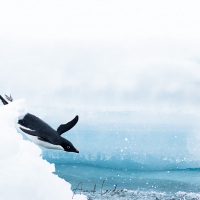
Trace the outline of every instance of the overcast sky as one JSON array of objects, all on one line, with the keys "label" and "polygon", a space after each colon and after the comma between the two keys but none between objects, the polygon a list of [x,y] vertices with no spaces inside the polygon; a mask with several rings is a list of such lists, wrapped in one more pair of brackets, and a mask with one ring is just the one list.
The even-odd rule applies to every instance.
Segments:
[{"label": "overcast sky", "polygon": [[111,110],[120,111],[127,111],[173,113],[199,113],[200,109],[200,22],[200,1],[178,0],[120,0],[103,0],[99,1],[89,0],[84,1],[78,0],[17,0],[0,0],[0,89],[1,93],[12,93],[15,98],[26,98],[33,110],[40,112],[39,103],[48,114],[50,109],[62,112],[63,108],[92,111],[96,110],[105,111]]}]

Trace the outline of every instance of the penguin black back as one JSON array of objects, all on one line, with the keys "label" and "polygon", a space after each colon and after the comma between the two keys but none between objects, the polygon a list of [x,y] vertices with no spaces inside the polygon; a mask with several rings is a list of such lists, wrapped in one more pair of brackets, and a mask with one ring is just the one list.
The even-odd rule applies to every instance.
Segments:
[{"label": "penguin black back", "polygon": [[[77,116],[72,120],[69,122],[65,124],[60,125],[56,131],[44,121],[32,114],[28,113],[23,117],[23,119],[18,120],[19,127],[23,133],[24,133],[34,142],[39,145],[47,148],[65,150],[63,151],[79,153],[79,151],[75,148],[71,142],[61,136],[61,133],[62,134],[74,127],[78,120],[78,116]],[[8,104],[8,103],[0,94],[0,98],[4,105]],[[10,94],[10,97],[6,96],[7,100],[11,102],[14,100],[12,98]]]}]

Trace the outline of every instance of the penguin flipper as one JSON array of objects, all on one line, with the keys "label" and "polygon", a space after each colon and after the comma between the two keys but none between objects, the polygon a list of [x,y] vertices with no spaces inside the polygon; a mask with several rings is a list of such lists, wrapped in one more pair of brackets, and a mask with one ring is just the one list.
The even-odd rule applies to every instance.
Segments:
[{"label": "penguin flipper", "polygon": [[36,136],[40,137],[40,135],[37,131],[33,130],[31,130],[25,129],[21,127],[19,127],[21,130],[27,134],[34,136]]},{"label": "penguin flipper", "polygon": [[0,98],[3,104],[6,105],[9,103],[0,95]]},{"label": "penguin flipper", "polygon": [[19,127],[21,130],[27,134],[34,136],[35,136],[39,139],[38,140],[46,142],[50,142],[44,138],[40,136],[39,132],[34,130],[28,130],[21,127]]},{"label": "penguin flipper", "polygon": [[60,136],[62,134],[74,127],[78,121],[79,117],[77,115],[74,119],[69,122],[65,124],[62,124],[58,127],[57,132]]},{"label": "penguin flipper", "polygon": [[38,137],[39,140],[46,142],[49,142],[47,140],[41,137]]}]

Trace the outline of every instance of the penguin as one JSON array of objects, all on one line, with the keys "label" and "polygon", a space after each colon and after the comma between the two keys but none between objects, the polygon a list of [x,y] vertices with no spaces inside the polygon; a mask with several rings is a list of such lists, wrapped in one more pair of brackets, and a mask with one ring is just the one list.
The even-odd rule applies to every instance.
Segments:
[{"label": "penguin", "polygon": [[[49,125],[45,122],[33,114],[27,113],[23,118],[18,120],[18,126],[21,131],[32,141],[36,144],[45,148],[51,149],[62,150],[68,152],[70,152],[79,153],[79,152],[70,141],[60,136],[64,133],[68,131],[75,126],[79,119],[78,115],[73,119],[69,122],[65,124],[62,124],[55,130]],[[10,96],[5,95],[7,100],[12,103],[13,99],[10,94]],[[1,100],[4,105],[8,104],[8,102],[0,95]]]}]

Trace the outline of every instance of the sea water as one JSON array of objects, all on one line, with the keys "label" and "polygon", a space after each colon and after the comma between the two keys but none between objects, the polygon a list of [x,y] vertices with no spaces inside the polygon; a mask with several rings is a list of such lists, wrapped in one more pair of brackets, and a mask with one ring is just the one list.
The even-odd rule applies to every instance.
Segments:
[{"label": "sea water", "polygon": [[149,171],[125,170],[109,169],[85,165],[56,165],[56,173],[62,178],[66,179],[72,184],[74,193],[77,194],[85,194],[91,199],[194,199],[200,199],[200,169],[171,170],[169,171]]},{"label": "sea water", "polygon": [[71,183],[74,194],[85,194],[90,199],[118,199],[122,200],[135,199],[148,199],[153,200],[164,199],[168,200],[193,199],[200,199],[200,178],[199,135],[197,130],[190,126],[180,125],[150,125],[146,126],[142,125],[126,124],[110,124],[103,125],[101,124],[93,124],[89,126],[84,124],[80,125],[64,135],[68,139],[80,150],[80,154],[72,154],[59,151],[43,150],[43,158],[55,164],[56,169],[55,174]]},{"label": "sea water", "polygon": [[[127,119],[131,116],[126,114],[126,120],[117,121],[110,117],[105,120],[101,116],[95,123],[90,120],[84,123],[80,121],[74,128],[62,136],[70,140],[80,152],[79,154],[69,153],[62,151],[39,149],[38,146],[22,137],[21,133],[17,131],[15,127],[18,117],[26,112],[23,101],[16,101],[0,108],[1,139],[0,144],[1,149],[0,158],[1,167],[0,180],[0,199],[54,199],[59,197],[59,199],[86,199],[86,197],[79,194],[85,194],[88,199],[119,199],[123,200],[132,199],[165,199],[169,200],[182,199],[200,199],[200,136],[198,126],[189,122],[189,120],[185,120],[174,123],[146,123],[136,123],[136,117],[131,124]],[[120,113],[120,119],[123,113]]]}]

